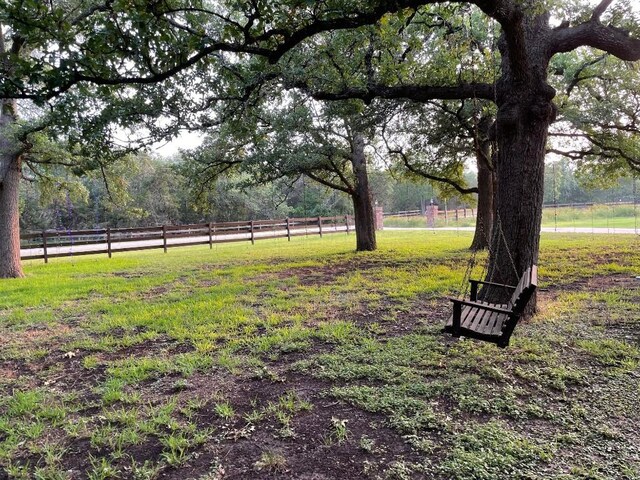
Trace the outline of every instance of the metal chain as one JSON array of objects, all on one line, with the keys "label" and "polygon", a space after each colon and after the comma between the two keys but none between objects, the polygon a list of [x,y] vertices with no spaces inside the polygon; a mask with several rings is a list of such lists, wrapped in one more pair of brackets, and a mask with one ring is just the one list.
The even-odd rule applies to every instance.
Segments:
[{"label": "metal chain", "polygon": [[[497,259],[500,249],[500,244],[498,236],[498,231],[496,227],[496,220],[494,220],[494,224],[493,228],[491,241],[489,243],[489,259],[492,258]],[[494,275],[497,269],[499,274],[502,276],[502,273],[496,261],[494,261],[491,266],[491,269],[489,273],[488,279],[489,283],[494,281]],[[486,292],[486,296],[490,296],[490,293],[493,287],[492,285],[488,285]],[[495,244],[495,250],[493,247]]]},{"label": "metal chain", "polygon": [[634,176],[633,185],[633,190],[634,208],[635,230],[636,235],[640,235],[638,228],[638,205],[637,184],[637,176]]},{"label": "metal chain", "polygon": [[[482,279],[484,279],[488,266],[489,257],[486,258],[488,259],[484,262],[482,271],[480,277]],[[484,222],[480,222],[479,226],[480,230],[480,233],[481,237],[486,239],[486,234],[484,226]],[[490,252],[490,248],[488,245],[488,249]]]},{"label": "metal chain", "polygon": [[465,298],[468,292],[469,288],[469,281],[473,268],[475,267],[476,261],[477,250],[475,250],[467,263],[466,271],[458,290],[458,298],[463,299]]},{"label": "metal chain", "polygon": [[496,214],[498,225],[500,235],[503,241],[512,267],[516,277],[517,279],[519,276],[519,274],[512,256],[503,231],[502,227],[502,223],[499,214]]}]

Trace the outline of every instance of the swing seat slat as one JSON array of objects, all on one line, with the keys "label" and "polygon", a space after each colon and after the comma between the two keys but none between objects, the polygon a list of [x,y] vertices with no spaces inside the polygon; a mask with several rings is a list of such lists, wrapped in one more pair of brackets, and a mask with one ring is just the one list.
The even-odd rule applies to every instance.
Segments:
[{"label": "swing seat slat", "polygon": [[[464,336],[494,343],[503,348],[508,346],[511,335],[525,308],[537,286],[537,266],[533,265],[524,272],[516,287],[500,284],[494,284],[477,280],[471,280],[471,300],[465,300],[450,298],[453,303],[453,313],[444,327],[444,331],[450,333],[455,337]],[[479,284],[486,284],[507,288],[514,291],[508,304],[500,304],[478,301],[477,296],[477,288]]]}]

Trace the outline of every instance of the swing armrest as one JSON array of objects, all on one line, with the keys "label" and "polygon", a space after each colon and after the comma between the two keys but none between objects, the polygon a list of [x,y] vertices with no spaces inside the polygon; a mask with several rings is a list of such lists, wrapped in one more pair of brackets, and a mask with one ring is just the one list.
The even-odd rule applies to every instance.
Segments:
[{"label": "swing armrest", "polygon": [[475,307],[480,309],[509,315],[514,313],[510,310],[502,308],[489,304],[485,304],[472,301],[467,301],[452,297],[446,297],[455,304],[459,304],[461,306],[466,306]]},{"label": "swing armrest", "polygon": [[487,285],[514,291],[517,287],[512,286],[508,285],[491,282],[479,280],[469,279],[471,285],[470,292],[470,297],[471,301],[476,301],[478,293],[478,285]]}]

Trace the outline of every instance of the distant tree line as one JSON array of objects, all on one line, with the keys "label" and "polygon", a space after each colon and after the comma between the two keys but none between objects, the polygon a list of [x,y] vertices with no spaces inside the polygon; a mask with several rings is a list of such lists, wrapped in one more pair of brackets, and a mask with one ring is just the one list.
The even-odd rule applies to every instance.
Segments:
[{"label": "distant tree line", "polygon": [[626,202],[640,202],[640,179],[636,180],[634,190],[634,177],[629,175],[620,177],[598,176],[589,171],[585,171],[575,167],[575,162],[565,159],[548,163],[545,172],[544,204],[595,203]]},{"label": "distant tree line", "polygon": [[[52,177],[46,181],[23,183],[20,201],[20,223],[24,231],[51,229],[59,230],[100,228],[105,226],[126,227],[274,218],[341,215],[354,213],[348,194],[327,188],[308,178],[301,176],[289,182],[278,181],[259,186],[250,185],[240,176],[220,176],[207,191],[200,191],[198,184],[191,182],[179,161],[141,155],[120,169],[113,169],[102,175]],[[583,175],[566,159],[548,165],[545,181],[545,204],[634,201],[633,178],[625,177],[603,184],[602,180]],[[448,208],[477,207],[476,195],[457,195],[439,189],[442,185],[395,175],[385,170],[375,169],[370,174],[370,185],[374,201],[388,212],[416,210],[432,201],[443,208],[446,201]],[[466,172],[466,179],[469,184],[475,183],[476,172]],[[635,186],[640,190],[640,182]]]},{"label": "distant tree line", "polygon": [[[222,222],[240,220],[353,214],[353,210],[348,195],[325,187],[301,175],[290,181],[275,181],[260,186],[248,185],[247,179],[239,175],[219,177],[205,190],[201,190],[199,184],[191,182],[179,162],[142,155],[132,160],[130,165],[108,171],[105,176],[95,174],[78,177],[62,174],[37,182],[26,182],[22,185],[20,200],[20,221],[22,230],[54,229],[59,230],[110,227],[126,227],[192,223],[214,221]],[[388,172],[374,171],[370,177],[374,199],[389,210],[402,210],[419,208],[420,204],[436,192],[432,186],[404,179],[394,179]]]}]

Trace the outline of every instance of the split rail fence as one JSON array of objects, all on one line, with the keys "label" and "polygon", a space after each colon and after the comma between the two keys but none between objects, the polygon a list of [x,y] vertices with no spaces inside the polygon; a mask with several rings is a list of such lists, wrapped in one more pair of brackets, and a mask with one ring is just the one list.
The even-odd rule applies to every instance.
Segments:
[{"label": "split rail fence", "polygon": [[209,244],[212,249],[214,244],[249,241],[253,244],[259,239],[288,238],[304,235],[321,235],[329,233],[350,232],[354,226],[354,221],[351,215],[330,217],[292,218],[273,220],[263,220],[182,225],[166,225],[151,227],[129,228],[112,228],[85,230],[46,231],[21,234],[21,259],[26,260],[43,259],[46,264],[50,258],[84,255],[107,254],[110,259],[113,253],[162,248],[166,254],[168,248]]},{"label": "split rail fence", "polygon": [[[475,218],[477,213],[476,209],[470,208],[449,209],[441,210],[437,207],[435,211],[438,217],[444,219],[445,221],[451,218],[455,218],[456,221],[460,218]],[[428,216],[427,211],[417,210],[409,210],[405,211],[402,211],[390,213],[384,213],[384,218],[391,218],[398,217],[402,218],[424,216]]]}]

